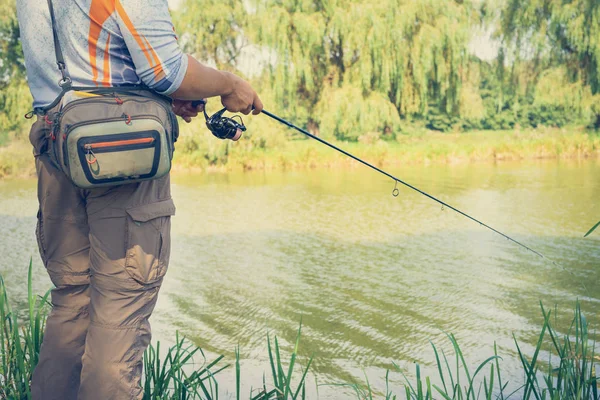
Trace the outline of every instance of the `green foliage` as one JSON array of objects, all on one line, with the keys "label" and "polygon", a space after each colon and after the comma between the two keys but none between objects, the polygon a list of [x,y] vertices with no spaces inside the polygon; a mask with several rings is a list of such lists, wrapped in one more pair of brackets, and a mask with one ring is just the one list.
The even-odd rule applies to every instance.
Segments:
[{"label": "green foliage", "polygon": [[[543,324],[532,356],[525,354],[515,337],[515,345],[523,370],[523,385],[517,385],[520,398],[527,400],[554,399],[599,400],[600,382],[595,371],[597,365],[596,344],[591,335],[591,330],[578,302],[571,325],[562,336],[551,323],[551,313],[542,306]],[[229,365],[221,365],[224,357],[220,356],[209,362],[200,348],[177,334],[174,345],[162,352],[159,343],[149,346],[144,355],[144,375],[142,381],[145,400],[172,400],[217,399],[219,392],[218,377]],[[30,399],[30,381],[37,363],[47,316],[51,306],[48,301],[49,291],[42,297],[34,296],[32,286],[32,264],[30,260],[28,278],[27,320],[23,323],[17,311],[10,307],[4,281],[0,275],[0,397],[10,399]],[[415,378],[410,380],[396,363],[394,369],[405,379],[404,387],[400,392],[405,394],[407,399],[422,400],[437,398],[475,400],[508,399],[516,393],[507,393],[508,381],[502,377],[501,360],[494,344],[494,354],[471,369],[454,334],[447,334],[453,354],[447,354],[432,343],[438,374],[436,380],[422,376],[420,367],[417,363]],[[263,377],[263,381],[249,391],[248,399],[253,400],[287,400],[306,399],[306,379],[314,357],[309,358],[305,368],[296,371],[302,324],[300,324],[289,360],[284,360],[278,338],[267,337],[270,378]],[[333,385],[352,388],[358,399],[379,399],[365,375],[366,385],[355,383]],[[235,351],[235,393],[238,400],[242,397],[241,380],[242,369],[239,346]],[[390,389],[389,370],[386,374],[385,400],[400,398]],[[546,354],[547,361],[539,361]]]},{"label": "green foliage", "polygon": [[31,107],[31,98],[24,77],[25,68],[21,45],[19,38],[19,28],[16,13],[16,2],[9,0],[0,0],[0,146],[6,143],[11,139],[10,133],[19,130],[23,123],[23,116]]},{"label": "green foliage", "polygon": [[460,121],[458,117],[436,110],[431,110],[428,114],[426,120],[426,126],[428,129],[445,132],[448,132],[454,129]]},{"label": "green foliage", "polygon": [[[598,399],[598,386],[599,382],[595,372],[595,352],[596,342],[590,338],[587,320],[581,311],[580,304],[577,303],[572,323],[566,335],[562,336],[555,330],[550,321],[551,311],[546,312],[543,306],[541,306],[544,319],[544,323],[533,355],[530,359],[522,352],[515,337],[515,344],[526,375],[526,382],[523,390],[524,398],[579,399]],[[538,360],[546,336],[552,347],[549,354],[547,363],[541,364]],[[556,356],[559,360],[558,365],[552,362],[552,356]],[[538,372],[545,369],[546,373],[541,377]]]},{"label": "green foliage", "polygon": [[31,398],[30,385],[31,378],[38,361],[38,356],[43,338],[45,322],[49,309],[47,300],[50,292],[48,292],[42,297],[37,298],[33,293],[32,286],[32,262],[29,263],[28,282],[28,321],[22,325],[21,317],[17,311],[12,309],[10,305],[4,280],[0,275],[0,398],[7,399],[26,399]]},{"label": "green foliage", "polygon": [[[586,400],[600,400],[600,381],[596,375],[597,357],[595,352],[596,342],[590,336],[591,330],[578,302],[571,325],[562,336],[551,323],[551,312],[541,308],[544,321],[532,356],[525,355],[515,337],[515,345],[524,373],[524,383],[511,393],[507,391],[508,381],[503,379],[500,360],[496,345],[494,345],[494,354],[479,364],[474,370],[469,368],[454,334],[447,334],[455,356],[449,358],[445,352],[439,349],[432,343],[438,374],[436,378],[439,384],[432,384],[432,379],[421,375],[420,366],[416,364],[416,378],[411,381],[395,363],[395,369],[404,376],[406,398],[412,400],[424,400],[433,398],[476,400],[507,399],[516,395],[522,400],[561,399]],[[386,399],[396,398],[388,387]],[[544,352],[542,348],[549,345],[550,351]],[[545,353],[547,361],[540,360]]]},{"label": "green foliage", "polygon": [[[574,124],[600,130],[600,2],[593,0],[499,0],[481,2],[477,0],[384,0],[376,2],[364,0],[289,0],[207,1],[183,0],[173,16],[182,48],[207,63],[249,77],[270,110],[293,120],[313,133],[340,140],[368,144],[391,140],[414,127],[444,132],[569,126]],[[0,147],[21,135],[31,100],[24,77],[24,65],[14,0],[0,0]],[[221,143],[207,144],[202,140],[186,139],[179,144],[201,167],[225,165],[231,157],[231,148]],[[284,137],[261,133],[235,151],[245,157],[257,147],[280,151],[290,139],[297,139],[297,135],[287,133]],[[471,54],[470,43],[474,34],[488,31],[501,46],[496,59],[484,61]],[[271,132],[269,124],[258,123],[255,128]]]},{"label": "green foliage", "polygon": [[557,110],[572,118],[573,112],[580,121],[597,120],[600,111],[591,107],[593,103],[597,103],[598,99],[591,99],[600,92],[600,2],[593,0],[506,0],[500,6],[500,26],[497,33],[502,39],[504,51],[512,56],[512,65],[502,65],[501,68],[511,68],[510,72],[506,74],[510,89],[507,94],[512,97],[513,105],[522,102],[558,106]]},{"label": "green foliage", "polygon": [[214,63],[219,69],[234,69],[236,61],[247,42],[242,30],[247,27],[248,15],[244,8],[243,2],[235,0],[206,0],[201,2],[197,1],[185,1],[175,16],[174,22],[184,50],[195,55],[203,61]]},{"label": "green foliage", "polygon": [[402,116],[426,114],[430,98],[438,99],[439,107],[447,112],[457,112],[459,108],[460,72],[467,60],[466,46],[469,39],[469,26],[472,21],[473,7],[470,2],[443,2],[432,0],[422,2],[396,1],[369,2],[352,0],[324,1],[278,1],[264,0],[258,2],[254,25],[258,29],[253,37],[255,41],[274,50],[275,58],[267,73],[276,92],[276,100],[293,109],[301,106],[312,110],[315,103],[328,100],[326,94],[328,87],[336,88],[348,83],[368,97],[373,91],[388,98]]},{"label": "green foliage", "polygon": [[0,146],[6,143],[11,139],[21,136],[21,132],[25,121],[24,114],[32,108],[32,101],[30,93],[25,81],[20,79],[15,78],[0,91],[0,126]]},{"label": "green foliage", "polygon": [[585,237],[589,236],[592,233],[600,226],[600,222],[596,223],[584,236]]},{"label": "green foliage", "polygon": [[[166,354],[161,359],[160,341],[154,346],[149,346],[144,355],[144,378],[142,384],[144,391],[144,400],[162,400],[179,399],[183,400],[200,398],[204,395],[208,398],[215,397],[214,393],[217,387],[215,376],[229,365],[221,366],[216,365],[222,360],[223,356],[217,357],[213,362],[208,363],[201,349],[183,338],[181,338],[177,332],[175,344],[167,350]],[[198,354],[202,356],[203,362],[199,366],[195,362],[194,355],[198,358]]]},{"label": "green foliage", "polygon": [[[471,1],[382,1],[374,3],[361,0],[253,0],[241,7],[235,2],[225,4],[220,18],[229,18],[231,30],[217,30],[194,41],[194,49],[207,48],[219,65],[219,54],[228,54],[241,43],[254,43],[253,48],[264,60],[263,74],[254,81],[273,100],[269,108],[297,121],[313,132],[355,142],[362,136],[389,138],[401,130],[400,123],[421,122],[428,129],[443,131],[481,129],[512,129],[516,127],[561,126],[576,124],[600,128],[600,114],[597,94],[598,15],[600,7],[594,1],[532,0],[524,1],[508,0],[483,4]],[[468,45],[474,30],[480,23],[484,29],[493,28],[493,34],[502,44],[498,58],[490,63],[469,55]],[[188,32],[202,31],[202,25],[214,26],[213,4],[209,2],[207,16],[197,10],[197,2],[188,0],[180,14]],[[251,69],[236,56],[237,69]]]},{"label": "green foliage", "polygon": [[[48,301],[50,290],[42,297],[34,296],[32,286],[32,263],[30,259],[28,275],[28,318],[24,324],[19,313],[11,308],[4,280],[0,274],[0,399],[31,399],[30,383],[37,362],[44,334],[46,319],[52,305]],[[144,374],[141,385],[144,389],[144,400],[173,400],[218,399],[219,391],[216,375],[230,366],[220,364],[225,356],[220,356],[208,363],[201,349],[177,333],[174,345],[162,353],[159,342],[149,346],[143,356]],[[312,362],[311,356],[298,383],[292,383],[301,335],[301,325],[288,363],[287,373],[283,373],[285,363],[276,336],[274,350],[269,339],[268,345],[271,370],[273,374],[273,387],[263,382],[256,391],[251,389],[248,398],[252,400],[273,400],[306,399],[306,377]],[[240,363],[239,348],[236,352],[237,397],[239,400],[241,392],[239,383]],[[198,358],[202,358],[202,362],[198,364]]]},{"label": "green foliage", "polygon": [[3,89],[11,80],[16,79],[23,78],[25,69],[21,45],[19,38],[19,28],[16,13],[16,3],[11,0],[0,0],[0,89]]},{"label": "green foliage", "polygon": [[378,137],[393,139],[400,128],[401,122],[397,111],[393,104],[384,96],[376,92],[372,92],[369,96],[365,97],[360,89],[349,86],[344,86],[340,88],[326,88],[321,101],[317,106],[317,110],[320,134],[324,137],[334,137],[339,140],[348,141],[358,141],[359,137],[373,132]]}]

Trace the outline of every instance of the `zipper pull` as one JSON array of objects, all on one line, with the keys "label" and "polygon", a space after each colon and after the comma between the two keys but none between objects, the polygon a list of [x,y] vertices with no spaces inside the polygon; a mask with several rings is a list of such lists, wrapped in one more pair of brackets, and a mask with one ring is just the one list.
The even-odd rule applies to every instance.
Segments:
[{"label": "zipper pull", "polygon": [[121,117],[125,119],[125,123],[128,125],[131,125],[132,121],[132,117],[129,114],[123,113]]},{"label": "zipper pull", "polygon": [[52,125],[51,136],[51,140],[56,140],[57,135],[60,134],[60,127],[59,120],[60,114],[61,113],[57,112],[53,114],[51,120],[50,118],[49,120],[47,116],[44,117],[48,120],[45,121],[50,125]]},{"label": "zipper pull", "polygon": [[83,147],[87,149],[86,158],[87,163],[90,165],[92,165],[96,163],[97,161],[97,159],[91,148],[91,144],[87,144]]}]

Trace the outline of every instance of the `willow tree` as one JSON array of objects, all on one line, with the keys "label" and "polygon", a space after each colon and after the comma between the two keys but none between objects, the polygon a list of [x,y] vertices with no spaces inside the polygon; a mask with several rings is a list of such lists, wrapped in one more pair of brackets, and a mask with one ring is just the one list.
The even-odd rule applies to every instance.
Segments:
[{"label": "willow tree", "polygon": [[[582,115],[593,110],[600,101],[600,17],[600,2],[596,0],[505,0],[501,6],[500,31],[504,47],[513,57],[512,69],[527,65],[528,93],[533,94],[535,102],[566,108]],[[600,128],[600,109],[596,109],[596,125]],[[560,88],[562,94],[550,93],[551,88]],[[513,78],[512,83],[514,88],[522,83]]]},{"label": "willow tree", "polygon": [[[323,101],[334,114],[341,108],[352,108],[358,94],[370,103],[362,112],[382,114],[380,109],[387,110],[391,104],[399,116],[425,115],[431,106],[448,113],[459,113],[463,78],[467,76],[468,62],[467,46],[470,39],[470,27],[478,18],[475,8],[470,1],[404,0],[386,0],[375,2],[364,0],[260,0],[256,5],[254,40],[275,50],[268,74],[278,102],[293,110],[304,109],[318,122],[323,118],[314,113],[316,106],[321,111],[325,109]],[[397,124],[400,119],[391,117],[387,122]],[[337,95],[336,91],[343,91],[346,95]]]},{"label": "willow tree", "polygon": [[25,82],[25,70],[21,44],[19,38],[19,28],[16,13],[16,5],[14,1],[8,0],[0,0],[0,145],[7,137],[9,132],[17,129],[22,125],[23,115],[31,106],[31,98]]},{"label": "willow tree", "polygon": [[202,1],[192,0],[185,0],[175,14],[175,25],[184,49],[188,52],[194,53],[197,57],[206,62],[211,63],[221,69],[235,69],[237,60],[243,48],[247,43],[247,38],[242,34],[247,25],[248,12],[244,7],[243,2],[236,0],[206,0]]}]

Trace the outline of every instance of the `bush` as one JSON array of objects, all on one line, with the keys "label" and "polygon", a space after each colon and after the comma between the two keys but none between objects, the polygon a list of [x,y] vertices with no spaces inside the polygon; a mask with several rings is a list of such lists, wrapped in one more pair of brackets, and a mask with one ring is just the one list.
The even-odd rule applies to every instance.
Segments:
[{"label": "bush", "polygon": [[509,109],[505,109],[498,113],[487,116],[482,122],[483,129],[500,130],[504,130],[513,129],[515,126],[517,121],[513,111]]},{"label": "bush", "polygon": [[448,132],[454,130],[455,126],[462,122],[460,118],[455,116],[450,115],[437,109],[432,107],[427,115],[426,120],[426,128],[433,130],[444,132]]}]

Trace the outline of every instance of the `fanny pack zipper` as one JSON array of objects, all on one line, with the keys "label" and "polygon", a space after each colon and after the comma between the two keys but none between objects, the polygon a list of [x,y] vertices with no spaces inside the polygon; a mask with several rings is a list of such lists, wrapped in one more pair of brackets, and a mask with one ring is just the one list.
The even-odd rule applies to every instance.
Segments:
[{"label": "fanny pack zipper", "polygon": [[[65,127],[65,132],[67,136],[73,130],[79,127],[83,126],[109,122],[116,122],[121,121],[126,122],[126,116],[120,116],[122,117],[117,117],[98,119],[83,121],[73,124],[69,125]],[[131,118],[132,121],[142,119],[150,119],[154,120],[159,123],[161,123],[160,119],[154,115],[148,114],[141,115],[137,115]]]},{"label": "fanny pack zipper", "polygon": [[139,145],[149,145],[149,148],[155,142],[155,138],[149,137],[147,138],[140,138],[136,139],[120,140],[105,142],[92,143],[84,144],[84,149],[89,150],[108,149],[112,147],[128,146]]},{"label": "fanny pack zipper", "polygon": [[[171,139],[174,143],[179,135],[179,126],[172,110],[169,110],[161,101],[147,97],[128,94],[126,96],[139,97],[139,98],[131,98],[121,99],[116,96],[111,97],[104,95],[99,95],[98,97],[77,99],[70,102],[60,111],[59,115],[61,116],[78,104],[84,102],[98,101],[103,104],[111,104],[116,101],[117,98],[121,101],[116,103],[120,105],[131,101],[141,103],[155,102],[164,110],[171,124],[173,137]],[[156,118],[157,122],[161,123],[163,122]],[[170,144],[168,148],[171,148]]]},{"label": "fanny pack zipper", "polygon": [[157,100],[151,99],[139,95],[140,99],[135,98],[131,98],[121,99],[120,103],[115,100],[120,99],[118,96],[114,96],[98,95],[98,96],[82,98],[74,100],[70,102],[61,110],[61,114],[64,114],[77,105],[84,102],[98,102],[104,104],[116,104],[120,105],[130,101],[141,103],[147,103],[152,101],[156,103],[168,113],[169,111],[162,103]]}]

